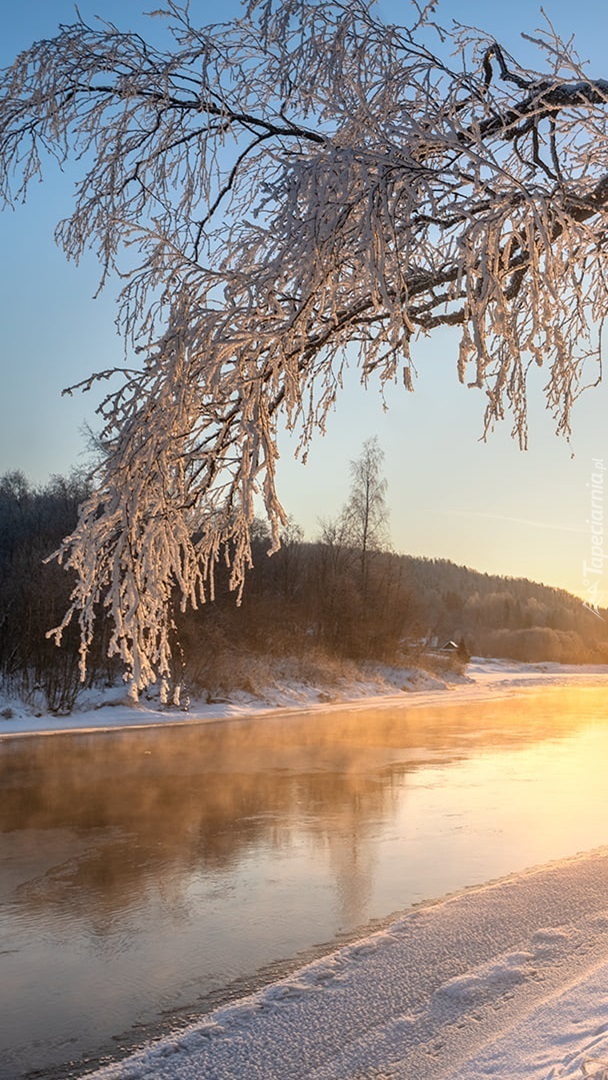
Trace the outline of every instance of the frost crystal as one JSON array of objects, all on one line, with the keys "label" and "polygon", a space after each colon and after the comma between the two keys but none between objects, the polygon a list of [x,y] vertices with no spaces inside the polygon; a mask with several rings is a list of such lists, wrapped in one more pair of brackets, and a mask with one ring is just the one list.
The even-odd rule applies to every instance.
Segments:
[{"label": "frost crystal", "polygon": [[608,307],[604,265],[608,198],[606,81],[589,78],[572,49],[561,44],[549,25],[536,37],[543,71],[525,70],[491,38],[463,26],[441,31],[426,8],[413,28],[384,25],[365,2],[251,1],[240,20],[200,30],[186,9],[169,0],[165,10],[174,46],[166,52],[107,23],[93,29],[80,20],[22,54],[3,75],[0,90],[0,191],[6,203],[23,196],[46,155],[80,161],[83,171],[72,216],[58,226],[58,240],[72,259],[93,247],[107,276],[122,275],[118,322],[137,363],[95,374],[83,386],[118,374],[121,383],[101,405],[103,460],[76,530],[63,544],[58,557],[78,574],[72,605],[55,637],[76,614],[81,622],[83,671],[96,613],[101,609],[113,620],[111,650],[122,656],[136,690],[169,673],[172,598],[194,606],[213,595],[213,569],[220,556],[229,560],[232,586],[239,594],[251,559],[249,533],[256,494],[264,498],[275,549],[285,516],[275,488],[278,419],[298,434],[302,453],[336,399],[345,363],[358,363],[362,381],[402,379],[411,390],[416,339],[445,324],[460,331],[459,377],[486,394],[485,433],[509,412],[517,440],[526,446],[526,376],[530,362],[547,367],[546,400],[561,433],[569,435],[572,404],[583,387],[585,361],[599,362],[599,332]]}]

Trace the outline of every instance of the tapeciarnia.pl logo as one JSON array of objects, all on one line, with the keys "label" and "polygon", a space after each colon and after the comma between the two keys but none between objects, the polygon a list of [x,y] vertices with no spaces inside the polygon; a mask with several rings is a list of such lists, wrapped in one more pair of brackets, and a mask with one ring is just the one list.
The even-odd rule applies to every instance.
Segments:
[{"label": "tapeciarnia.pl logo", "polygon": [[590,482],[586,485],[590,490],[590,516],[586,521],[590,528],[590,559],[583,559],[583,582],[587,599],[584,600],[584,606],[599,618],[603,619],[598,610],[601,593],[601,583],[604,573],[607,556],[604,552],[604,473],[606,468],[602,458],[593,458]]}]

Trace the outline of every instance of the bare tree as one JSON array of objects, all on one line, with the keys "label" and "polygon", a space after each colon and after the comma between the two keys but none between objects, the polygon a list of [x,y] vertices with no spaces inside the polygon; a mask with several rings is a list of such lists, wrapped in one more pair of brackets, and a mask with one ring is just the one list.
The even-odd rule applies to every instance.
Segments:
[{"label": "bare tree", "polygon": [[389,537],[388,521],[389,513],[386,501],[387,482],[382,473],[384,455],[377,437],[365,440],[360,457],[350,462],[351,482],[350,493],[342,514],[344,535],[349,543],[357,549],[360,566],[360,580],[362,596],[366,600],[368,584],[369,555],[386,547]]},{"label": "bare tree", "polygon": [[257,491],[263,494],[275,548],[285,517],[275,487],[278,420],[299,434],[302,453],[334,403],[348,355],[357,355],[362,381],[402,379],[412,389],[417,338],[446,323],[460,329],[459,377],[486,394],[485,431],[511,411],[515,437],[526,444],[526,377],[529,364],[547,365],[546,401],[560,432],[569,434],[572,404],[585,382],[584,362],[599,362],[599,334],[608,306],[604,250],[608,233],[608,81],[591,77],[548,25],[537,37],[539,71],[522,66],[493,38],[460,25],[441,31],[429,5],[410,28],[382,24],[364,0],[249,0],[239,21],[199,29],[184,6],[164,0],[174,46],[166,52],[110,24],[64,26],[53,40],[36,43],[3,73],[0,94],[0,196],[7,202],[22,198],[46,155],[79,161],[83,171],[72,216],[58,226],[58,239],[71,259],[91,247],[99,256],[103,276],[123,274],[118,320],[134,359],[88,379],[120,378],[101,408],[105,456],[77,527],[59,553],[79,579],[63,627],[77,614],[81,624],[83,666],[98,602],[114,622],[111,644],[133,675],[134,690],[169,670],[170,606],[175,587],[185,603],[197,604],[213,591],[213,566],[222,553],[231,561],[232,587],[240,591],[250,558],[249,531]]}]

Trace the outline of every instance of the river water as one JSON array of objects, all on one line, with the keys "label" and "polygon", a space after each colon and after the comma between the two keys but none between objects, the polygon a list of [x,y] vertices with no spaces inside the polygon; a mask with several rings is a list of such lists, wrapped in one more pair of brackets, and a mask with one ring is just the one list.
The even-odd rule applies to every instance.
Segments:
[{"label": "river water", "polygon": [[325,952],[410,906],[521,869],[608,844],[608,694],[600,689],[545,690],[514,698],[439,707],[334,709],[308,715],[274,716],[203,725],[0,741],[0,1079],[80,1076],[91,1063],[116,1055],[272,978],[317,953]]}]

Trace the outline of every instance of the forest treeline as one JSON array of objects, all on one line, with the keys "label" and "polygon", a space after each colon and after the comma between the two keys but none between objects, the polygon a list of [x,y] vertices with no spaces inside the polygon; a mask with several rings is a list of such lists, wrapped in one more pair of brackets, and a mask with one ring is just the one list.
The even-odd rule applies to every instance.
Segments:
[{"label": "forest treeline", "polygon": [[[357,505],[355,476],[351,496],[337,520],[321,524],[319,538],[308,543],[295,523],[285,528],[280,551],[268,558],[269,538],[263,524],[257,521],[252,540],[253,562],[240,607],[229,589],[227,570],[221,563],[217,567],[215,600],[187,613],[175,612],[174,680],[193,693],[219,694],[235,688],[251,689],[251,658],[286,657],[297,659],[304,672],[307,664],[375,661],[404,666],[421,662],[433,649],[451,639],[461,646],[462,653],[535,661],[552,660],[568,663],[608,662],[608,610],[595,615],[568,592],[527,581],[485,574],[442,560],[399,555],[384,549],[387,540],[382,498],[375,507]],[[57,713],[71,710],[80,687],[78,667],[78,627],[69,626],[60,649],[44,634],[62,620],[73,584],[69,574],[47,557],[76,523],[78,506],[87,491],[81,476],[55,477],[43,487],[32,486],[20,472],[0,477],[0,672],[5,689]],[[117,662],[107,658],[108,629],[101,615],[88,662],[87,685],[116,682],[123,675]]]}]

